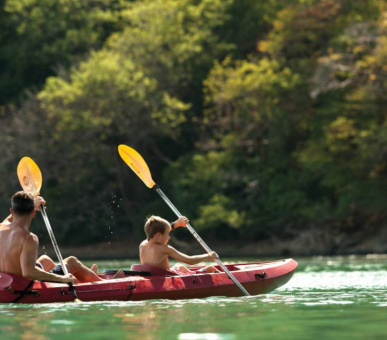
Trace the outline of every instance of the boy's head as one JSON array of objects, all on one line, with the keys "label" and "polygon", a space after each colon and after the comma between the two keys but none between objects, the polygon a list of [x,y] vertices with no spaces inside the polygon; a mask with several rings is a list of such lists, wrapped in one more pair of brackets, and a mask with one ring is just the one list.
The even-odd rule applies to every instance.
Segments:
[{"label": "boy's head", "polygon": [[158,216],[150,216],[147,220],[144,227],[144,230],[147,236],[147,240],[149,240],[154,237],[157,233],[159,233],[163,235],[170,230],[170,223],[164,219]]},{"label": "boy's head", "polygon": [[31,214],[34,210],[34,199],[32,195],[24,191],[19,191],[12,196],[11,201],[11,206],[13,210],[14,213],[19,216],[26,216]]}]

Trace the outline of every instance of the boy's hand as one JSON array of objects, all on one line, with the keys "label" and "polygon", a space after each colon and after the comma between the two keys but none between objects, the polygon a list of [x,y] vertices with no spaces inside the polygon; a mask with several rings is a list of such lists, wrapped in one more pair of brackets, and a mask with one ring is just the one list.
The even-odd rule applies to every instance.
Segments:
[{"label": "boy's hand", "polygon": [[181,227],[186,227],[186,226],[189,222],[188,218],[184,216],[181,216],[180,218],[173,223],[174,227],[174,228]]},{"label": "boy's hand", "polygon": [[218,254],[214,251],[211,251],[209,254],[210,258],[215,260],[218,259],[219,259],[219,258]]}]

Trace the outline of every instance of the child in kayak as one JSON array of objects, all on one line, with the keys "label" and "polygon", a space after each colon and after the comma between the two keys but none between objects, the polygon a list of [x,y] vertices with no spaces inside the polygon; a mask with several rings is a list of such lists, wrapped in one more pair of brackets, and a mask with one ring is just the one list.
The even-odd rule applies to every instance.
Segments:
[{"label": "child in kayak", "polygon": [[[195,273],[184,265],[180,263],[175,264],[171,269],[169,265],[169,257],[181,262],[191,265],[197,264],[201,262],[219,258],[216,252],[213,251],[209,254],[198,255],[190,256],[180,252],[168,244],[170,231],[178,227],[185,227],[189,221],[186,217],[182,216],[178,220],[171,224],[163,218],[156,216],[152,216],[147,219],[144,228],[144,230],[148,238],[142,242],[139,247],[140,259],[142,265],[153,265],[173,272],[179,275],[187,275]],[[198,273],[205,273],[218,272],[218,270],[213,266],[208,266],[201,269]]]}]

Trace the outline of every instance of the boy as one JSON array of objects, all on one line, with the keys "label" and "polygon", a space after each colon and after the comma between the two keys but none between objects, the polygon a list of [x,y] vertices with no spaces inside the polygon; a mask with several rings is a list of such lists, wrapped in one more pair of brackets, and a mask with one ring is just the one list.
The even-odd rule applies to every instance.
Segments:
[{"label": "boy", "polygon": [[[211,259],[217,259],[220,257],[213,251],[209,254],[189,256],[178,251],[174,248],[168,245],[170,231],[178,227],[185,227],[189,220],[183,216],[181,217],[171,225],[169,222],[162,218],[157,216],[150,216],[145,224],[144,229],[147,236],[147,239],[142,242],[139,247],[140,257],[141,264],[156,266],[173,272],[179,275],[185,275],[194,273],[184,265],[179,263],[170,268],[169,263],[169,257],[187,264],[192,265]],[[200,270],[201,273],[219,272],[214,266],[208,266]]]}]

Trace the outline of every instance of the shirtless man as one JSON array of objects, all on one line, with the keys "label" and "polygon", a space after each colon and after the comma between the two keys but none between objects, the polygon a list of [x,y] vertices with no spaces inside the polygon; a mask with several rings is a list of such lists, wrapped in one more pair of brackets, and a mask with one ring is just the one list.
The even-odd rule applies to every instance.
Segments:
[{"label": "shirtless man", "polygon": [[11,215],[6,218],[0,226],[0,272],[14,274],[34,280],[62,282],[63,283],[74,283],[74,276],[71,274],[63,276],[47,272],[40,268],[36,264],[39,244],[38,237],[29,231],[32,219],[35,215],[35,209],[40,210],[40,205],[45,203],[44,199],[37,195],[35,199],[29,194],[25,192],[18,192],[11,198]]},{"label": "shirtless man", "polygon": [[[29,231],[32,219],[35,215],[35,209],[40,211],[40,206],[46,203],[42,197],[38,196],[33,197],[27,193],[22,191],[15,194],[11,200],[11,214],[0,225],[0,272],[15,274],[21,276],[35,280],[61,282],[66,283],[91,282],[103,280],[96,273],[97,268],[95,265],[90,269],[83,265],[76,257],[72,256],[64,259],[64,263],[70,275],[65,276],[60,265],[56,265],[48,256],[44,255],[37,259],[39,242],[38,237]],[[124,277],[124,273],[120,270],[115,276],[115,278]]]}]

